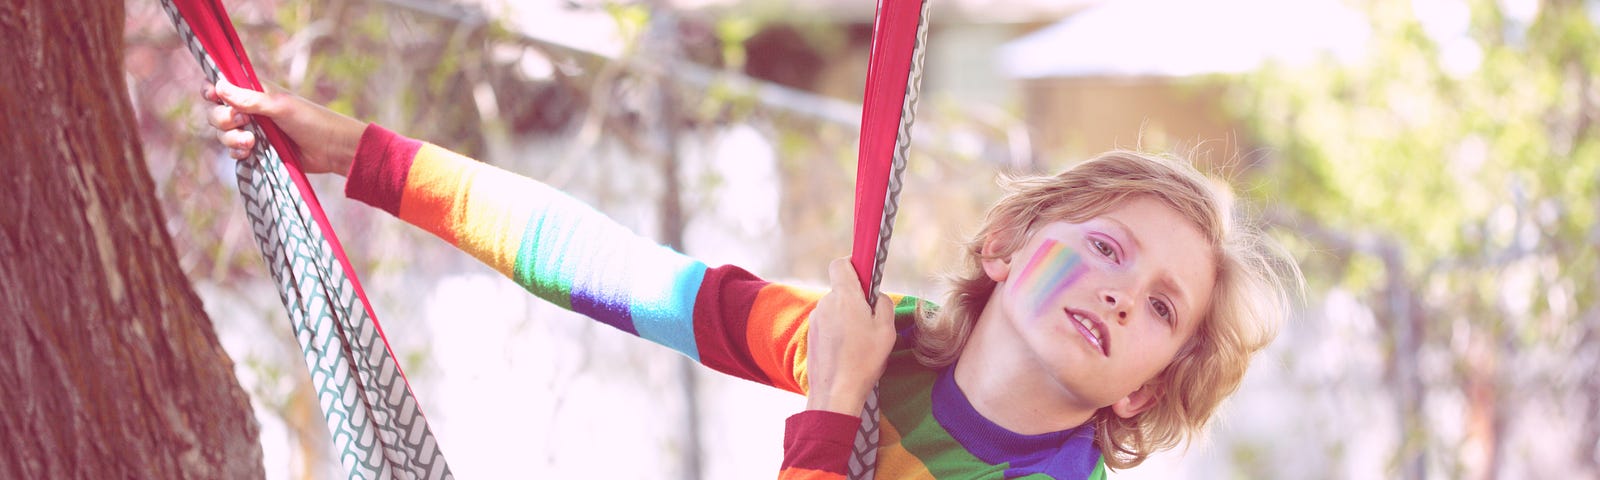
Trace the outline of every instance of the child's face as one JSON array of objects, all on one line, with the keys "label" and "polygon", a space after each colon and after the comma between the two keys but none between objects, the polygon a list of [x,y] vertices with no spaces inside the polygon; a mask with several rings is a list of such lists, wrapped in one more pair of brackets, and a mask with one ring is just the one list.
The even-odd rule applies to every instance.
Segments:
[{"label": "child's face", "polygon": [[1208,311],[1215,274],[1215,260],[1199,229],[1163,203],[1151,198],[1138,198],[1082,223],[1054,222],[1041,226],[1009,259],[985,261],[986,271],[999,282],[994,299],[1000,301],[1002,312],[1042,372],[1061,387],[1068,400],[1092,409],[1111,405],[1119,415],[1130,416],[1149,407],[1161,392],[1140,388],[1166,367],[1193,333],[1204,312]]}]

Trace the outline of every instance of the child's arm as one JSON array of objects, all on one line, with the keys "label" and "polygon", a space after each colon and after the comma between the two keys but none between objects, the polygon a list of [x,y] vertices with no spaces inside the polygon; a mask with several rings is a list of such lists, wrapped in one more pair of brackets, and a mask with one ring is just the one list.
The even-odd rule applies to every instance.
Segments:
[{"label": "child's arm", "polygon": [[624,331],[668,347],[719,371],[803,394],[807,350],[806,319],[822,293],[767,282],[735,266],[712,267],[635,234],[580,201],[542,183],[373,126],[366,130],[351,169],[345,193],[431,232],[491,266],[541,298]]},{"label": "child's arm", "polygon": [[237,112],[269,116],[307,152],[315,150],[304,169],[312,174],[328,172],[348,175],[347,194],[427,230],[491,266],[544,299],[617,328],[674,349],[719,371],[801,393],[806,385],[806,319],[822,293],[770,283],[731,265],[712,268],[635,234],[581,202],[545,184],[343,116],[287,93],[262,94],[221,83],[204,93],[208,101],[221,102],[208,117],[223,144],[240,156],[254,144]]},{"label": "child's arm", "polygon": [[784,460],[778,477],[785,479],[843,479],[848,472],[854,437],[866,399],[884,369],[887,358],[896,340],[893,305],[887,296],[880,296],[875,313],[866,303],[858,280],[847,259],[841,257],[829,265],[831,292],[824,296],[810,316],[808,339],[810,348],[807,410],[788,418],[784,443]]}]

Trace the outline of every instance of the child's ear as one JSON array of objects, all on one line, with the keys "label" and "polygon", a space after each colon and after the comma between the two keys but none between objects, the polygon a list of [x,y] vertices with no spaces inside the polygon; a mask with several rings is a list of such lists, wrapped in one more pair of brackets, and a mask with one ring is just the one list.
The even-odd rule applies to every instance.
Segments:
[{"label": "child's ear", "polygon": [[1147,383],[1139,389],[1112,404],[1111,408],[1115,414],[1122,418],[1130,418],[1154,406],[1162,393],[1162,387],[1155,383]]},{"label": "child's ear", "polygon": [[981,263],[985,273],[992,281],[999,282],[1006,280],[1009,276],[1010,266],[1009,257],[995,257],[999,246],[994,235],[990,235],[984,242],[981,252],[984,258]]}]

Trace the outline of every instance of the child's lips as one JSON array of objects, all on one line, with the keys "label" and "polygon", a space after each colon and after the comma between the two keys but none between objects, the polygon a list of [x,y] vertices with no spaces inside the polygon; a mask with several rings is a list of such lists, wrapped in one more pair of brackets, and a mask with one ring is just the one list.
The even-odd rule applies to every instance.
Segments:
[{"label": "child's lips", "polygon": [[1088,342],[1105,356],[1109,356],[1109,344],[1104,325],[1097,316],[1092,313],[1066,308],[1065,312],[1080,334]]}]

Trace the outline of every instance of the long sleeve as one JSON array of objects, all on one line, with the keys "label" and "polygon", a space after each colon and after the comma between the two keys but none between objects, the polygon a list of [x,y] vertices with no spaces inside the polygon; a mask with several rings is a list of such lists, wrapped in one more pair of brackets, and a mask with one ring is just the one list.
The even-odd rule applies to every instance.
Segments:
[{"label": "long sleeve", "polygon": [[855,433],[861,422],[859,417],[821,410],[806,410],[792,416],[787,420],[784,441],[784,455],[779,474],[781,480],[824,480],[845,479],[848,473],[848,462],[852,452]]},{"label": "long sleeve", "polygon": [[581,202],[545,184],[391,132],[370,124],[363,136],[347,182],[346,194],[428,231],[482,261],[541,298],[624,331],[678,351],[714,369],[802,394],[805,384],[806,320],[823,291],[770,283],[735,266],[708,268],[705,264],[639,236]]},{"label": "long sleeve", "polygon": [[[346,194],[424,229],[482,261],[541,298],[631,334],[668,347],[721,372],[803,394],[806,384],[808,318],[824,291],[772,283],[734,266],[712,267],[639,236],[576,199],[539,182],[388,131],[371,124],[364,133],[346,185]],[[1020,435],[1001,429],[976,413],[951,379],[938,380],[949,371],[920,366],[905,341],[892,354],[881,385],[883,413],[877,478],[1012,478],[1038,474],[1052,478],[1099,478],[1105,469],[1090,426],[1054,434]],[[803,412],[789,419],[785,439],[784,478],[843,478],[858,421],[850,415]],[[913,297],[891,296],[900,330],[911,326],[921,302]]]}]

